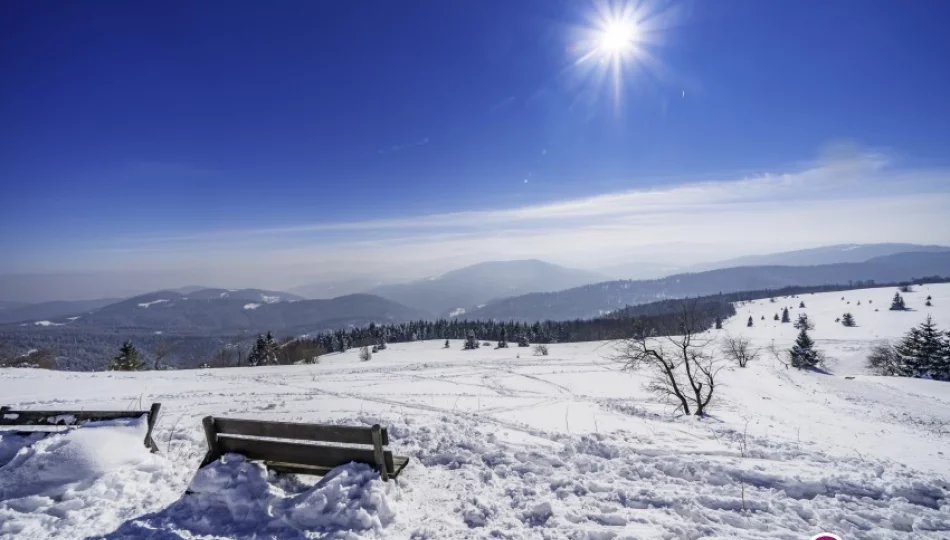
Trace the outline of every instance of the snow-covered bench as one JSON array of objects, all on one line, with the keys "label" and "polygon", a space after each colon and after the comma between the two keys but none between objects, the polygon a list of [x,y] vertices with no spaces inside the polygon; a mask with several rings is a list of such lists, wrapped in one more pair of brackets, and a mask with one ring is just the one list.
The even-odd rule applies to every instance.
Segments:
[{"label": "snow-covered bench", "polygon": [[[274,471],[281,472],[322,476],[334,468],[352,462],[368,464],[378,471],[384,482],[399,475],[408,462],[409,458],[395,456],[386,448],[389,443],[387,429],[377,425],[366,427],[263,421],[208,416],[202,419],[209,449],[201,465],[203,467],[215,461],[225,453],[239,453],[251,460],[263,461],[266,466]],[[331,443],[332,445],[313,443]]]},{"label": "snow-covered bench", "polygon": [[130,410],[116,411],[79,411],[73,410],[59,411],[37,410],[14,410],[7,406],[0,407],[0,428],[14,426],[17,433],[23,434],[47,431],[51,428],[66,427],[77,427],[89,422],[139,418],[143,415],[147,415],[147,431],[143,442],[153,453],[159,451],[151,435],[161,407],[161,403],[153,403],[148,411],[134,411]]}]

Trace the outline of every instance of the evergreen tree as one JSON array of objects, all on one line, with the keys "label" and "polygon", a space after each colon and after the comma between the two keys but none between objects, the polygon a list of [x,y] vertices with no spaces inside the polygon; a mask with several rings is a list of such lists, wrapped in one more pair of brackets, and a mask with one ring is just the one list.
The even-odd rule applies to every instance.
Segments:
[{"label": "evergreen tree", "polygon": [[930,299],[928,298],[925,302],[925,306],[928,307],[932,307],[932,303]]},{"label": "evergreen tree", "polygon": [[144,369],[145,365],[138,350],[137,350],[130,340],[126,340],[120,348],[119,352],[113,359],[109,369],[116,371],[135,371]]},{"label": "evergreen tree", "polygon": [[753,327],[753,320],[752,316],[749,316],[747,323],[747,327]]},{"label": "evergreen tree", "polygon": [[248,364],[253,367],[264,365],[276,365],[280,347],[270,331],[265,335],[258,335],[258,336],[248,356]]},{"label": "evergreen tree", "polygon": [[906,310],[906,307],[904,301],[899,292],[897,292],[894,297],[892,301],[891,305],[889,309],[892,310]]},{"label": "evergreen tree", "polygon": [[789,352],[792,366],[800,369],[816,367],[821,363],[820,356],[817,350],[815,350],[813,340],[808,336],[806,328],[801,328],[795,343]]},{"label": "evergreen tree", "polygon": [[496,348],[507,348],[507,331],[505,327],[501,327],[501,334]]},{"label": "evergreen tree", "polygon": [[806,313],[801,313],[794,324],[794,328],[801,330],[810,330],[814,329],[814,324],[810,321]]},{"label": "evergreen tree", "polygon": [[948,358],[948,341],[944,334],[937,329],[929,315],[925,321],[916,327],[911,329],[893,349],[899,357],[900,370],[905,376],[945,380],[950,380],[950,358]]},{"label": "evergreen tree", "polygon": [[805,303],[802,301],[801,300],[799,307],[800,308],[805,308]]},{"label": "evergreen tree", "polygon": [[443,348],[447,348],[446,349],[450,348],[450,343],[449,339],[446,339]]},{"label": "evergreen tree", "polygon": [[789,311],[787,307],[786,306],[783,310],[781,321],[783,323],[788,323],[790,322],[790,318]]},{"label": "evergreen tree", "polygon": [[780,320],[780,315],[779,317],[778,313],[775,313],[773,319],[773,320],[778,321]]},{"label": "evergreen tree", "polygon": [[846,327],[852,327],[856,326],[853,315],[849,312],[845,312],[841,319],[841,324]]},{"label": "evergreen tree", "polygon": [[462,348],[466,350],[471,350],[479,348],[480,344],[476,338],[473,330],[469,330],[466,340]]},{"label": "evergreen tree", "polygon": [[523,334],[519,337],[518,342],[518,347],[528,347],[531,345],[530,344],[526,335],[524,334]]},{"label": "evergreen tree", "polygon": [[722,329],[722,318],[719,316],[717,316],[715,322],[715,329]]}]

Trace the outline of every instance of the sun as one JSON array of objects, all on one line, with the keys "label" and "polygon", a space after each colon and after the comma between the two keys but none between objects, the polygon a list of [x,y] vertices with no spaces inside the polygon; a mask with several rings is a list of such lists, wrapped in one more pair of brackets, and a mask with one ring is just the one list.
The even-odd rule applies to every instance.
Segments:
[{"label": "sun", "polygon": [[598,49],[603,53],[609,55],[623,55],[635,50],[638,37],[637,25],[633,20],[607,20],[600,32],[598,43]]},{"label": "sun", "polygon": [[[570,82],[578,91],[579,98],[591,103],[599,100],[598,95],[602,89],[611,88],[615,107],[619,111],[620,102],[625,93],[624,84],[632,85],[659,78],[661,63],[655,55],[662,40],[664,31],[674,26],[678,10],[665,0],[591,0],[592,6],[583,16],[584,22],[569,29],[570,53],[574,60],[569,69],[574,79]],[[651,77],[644,77],[648,72]]]}]

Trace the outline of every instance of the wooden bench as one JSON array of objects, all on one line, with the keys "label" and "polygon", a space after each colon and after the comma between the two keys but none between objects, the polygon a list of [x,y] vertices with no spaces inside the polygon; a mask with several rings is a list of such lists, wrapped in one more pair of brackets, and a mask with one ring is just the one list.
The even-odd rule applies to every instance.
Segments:
[{"label": "wooden bench", "polygon": [[32,429],[17,429],[16,433],[23,435],[46,431],[42,428],[77,427],[89,422],[134,418],[138,418],[143,415],[147,415],[147,431],[145,436],[144,443],[153,453],[158,452],[158,448],[151,436],[161,408],[161,403],[153,403],[148,411],[87,411],[67,410],[63,411],[33,410],[14,410],[7,406],[0,407],[0,426],[15,426],[19,428],[27,427]]},{"label": "wooden bench", "polygon": [[[249,420],[208,416],[202,419],[209,449],[200,467],[205,467],[226,453],[239,453],[251,460],[263,461],[268,468],[278,472],[323,476],[333,468],[352,462],[364,463],[373,467],[384,481],[398,476],[410,459],[395,456],[386,448],[389,443],[387,430],[377,425],[370,427],[361,427]],[[315,443],[345,444],[350,446],[333,446]]]}]

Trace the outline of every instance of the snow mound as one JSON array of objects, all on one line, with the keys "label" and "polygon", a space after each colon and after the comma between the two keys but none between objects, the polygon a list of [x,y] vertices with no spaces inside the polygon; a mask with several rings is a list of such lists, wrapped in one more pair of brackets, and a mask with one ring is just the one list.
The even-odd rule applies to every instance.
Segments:
[{"label": "snow mound", "polygon": [[262,304],[258,303],[248,303],[243,306],[243,309],[247,310],[251,310],[259,308]]},{"label": "snow mound", "polygon": [[157,299],[159,300],[149,301],[151,302],[138,303],[138,306],[144,308],[148,308],[153,305],[162,303],[166,303],[170,301],[166,299]]},{"label": "snow mound", "polygon": [[132,538],[147,537],[156,530],[162,530],[166,538],[190,538],[207,536],[213,538],[342,538],[353,540],[378,537],[395,520],[395,512],[387,496],[386,487],[375,471],[367,465],[352,463],[337,468],[310,487],[294,476],[276,477],[261,464],[246,461],[242,455],[228,454],[218,461],[198,471],[191,483],[189,493],[167,509],[127,522],[108,538]]},{"label": "snow mound", "polygon": [[107,532],[127,518],[142,513],[142,507],[152,507],[168,496],[167,462],[162,457],[150,453],[142,443],[147,429],[145,417],[135,419],[88,423],[82,427],[48,435],[37,433],[24,436],[9,432],[0,432],[0,538],[71,538],[76,530],[81,529],[94,533]]}]

